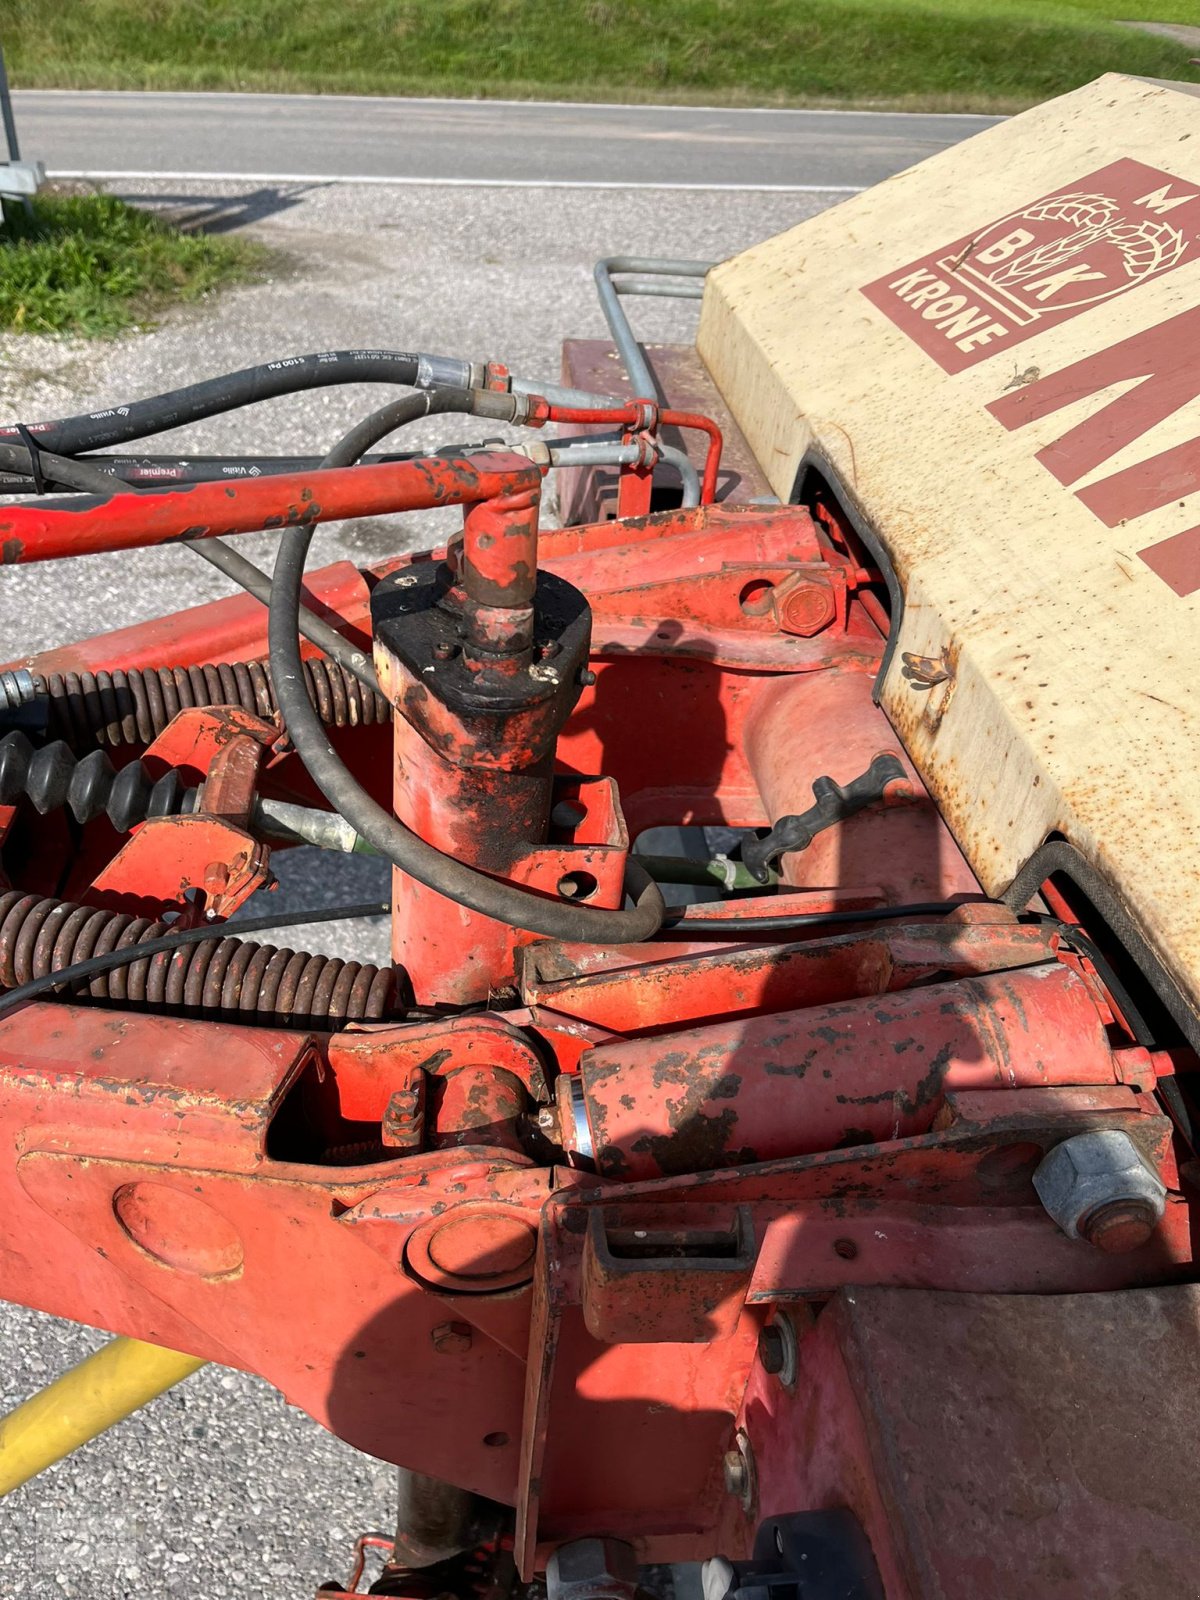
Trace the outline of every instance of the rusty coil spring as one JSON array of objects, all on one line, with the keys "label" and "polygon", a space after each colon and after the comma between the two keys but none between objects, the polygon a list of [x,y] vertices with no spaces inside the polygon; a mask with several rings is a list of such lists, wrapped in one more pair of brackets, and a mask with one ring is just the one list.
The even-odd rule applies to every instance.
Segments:
[{"label": "rusty coil spring", "polygon": [[[349,1021],[375,1021],[394,1013],[397,977],[393,970],[214,934],[214,939],[187,945],[101,973],[74,993],[133,1007],[186,1012],[205,1017],[268,1024],[337,1027]],[[0,896],[0,987],[11,989],[91,957],[161,937],[171,931],[167,923],[10,890]]]},{"label": "rusty coil spring", "polygon": [[[197,706],[233,705],[268,720],[276,714],[276,704],[266,659],[228,663],[48,675],[37,683],[49,697],[50,731],[78,749],[104,744],[111,746],[150,744],[180,710]],[[384,698],[370,690],[334,661],[315,656],[303,662],[310,697],[325,725],[339,727],[389,723],[392,710]]]}]

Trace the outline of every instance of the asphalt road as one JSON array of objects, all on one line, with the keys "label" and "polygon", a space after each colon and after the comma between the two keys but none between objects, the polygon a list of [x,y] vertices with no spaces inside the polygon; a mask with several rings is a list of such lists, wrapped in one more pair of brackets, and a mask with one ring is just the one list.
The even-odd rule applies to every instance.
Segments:
[{"label": "asphalt road", "polygon": [[854,189],[879,181],[996,122],[984,116],[824,111],[587,105],[332,96],[26,91],[13,95],[23,154],[58,174],[341,179],[412,183],[759,189]]}]

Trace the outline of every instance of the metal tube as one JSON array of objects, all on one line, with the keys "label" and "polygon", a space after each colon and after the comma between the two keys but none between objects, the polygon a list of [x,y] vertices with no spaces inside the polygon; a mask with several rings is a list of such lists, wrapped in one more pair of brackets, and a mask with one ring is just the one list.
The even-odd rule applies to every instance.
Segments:
[{"label": "metal tube", "polygon": [[511,381],[511,392],[518,395],[537,395],[549,401],[552,405],[603,410],[621,410],[627,408],[628,400],[614,397],[559,384],[513,377]]},{"label": "metal tube", "polygon": [[6,1495],[45,1469],[111,1427],[205,1365],[205,1360],[131,1338],[117,1337],[0,1419],[0,1496]]},{"label": "metal tube", "polygon": [[[302,604],[299,609],[299,632],[331,659],[339,663],[370,690],[377,693],[381,691],[371,660],[349,640],[307,607]],[[216,568],[265,605],[269,606],[271,597],[271,581],[268,575],[218,538],[205,541],[187,541],[183,546]]]},{"label": "metal tube", "polygon": [[704,292],[703,284],[689,283],[675,285],[650,278],[632,278],[622,282],[614,282],[613,286],[618,296],[635,295],[647,297],[702,300]]},{"label": "metal tube", "polygon": [[192,484],[162,491],[122,491],[101,502],[60,500],[18,505],[5,512],[5,560],[13,564],[224,535],[426,508],[435,505],[470,505],[541,484],[529,484],[530,464],[509,453],[486,452],[469,457],[443,456],[362,467],[325,468],[313,473]]},{"label": "metal tube", "polygon": [[[2,48],[0,48],[0,118],[2,118],[8,152],[9,163],[20,162],[20,151],[7,74]],[[27,218],[32,222],[34,217],[33,205],[30,196],[26,194],[22,197],[24,210]]]},{"label": "metal tube", "polygon": [[3,122],[9,161],[17,163],[20,159],[20,151],[7,74],[2,48],[0,48],[0,118]]},{"label": "metal tube", "polygon": [[683,450],[660,443],[659,447],[662,461],[676,470],[680,476],[682,487],[681,507],[686,508],[695,508],[701,504],[701,485],[698,471]]},{"label": "metal tube", "polygon": [[[555,469],[576,466],[600,466],[634,464],[641,460],[641,448],[634,444],[624,444],[607,439],[592,440],[576,437],[564,442],[549,441],[532,446],[515,446],[517,451],[540,463],[549,457],[549,466]],[[681,481],[681,508],[696,508],[701,502],[701,485],[699,473],[684,451],[665,444],[660,439],[657,443],[659,459],[678,473]]]},{"label": "metal tube", "polygon": [[642,274],[691,278],[706,276],[713,263],[687,260],[618,256],[599,260],[594,267],[594,277],[602,310],[630,382],[634,398],[657,401],[657,390],[650,369],[619,298],[619,292],[613,281],[613,274]]},{"label": "metal tube", "polygon": [[355,853],[374,856],[379,853],[337,813],[261,796],[253,803],[252,824],[262,833],[294,843],[303,842],[325,850],[343,853]]},{"label": "metal tube", "polygon": [[[638,294],[674,298],[701,298],[704,286],[690,283],[676,285],[648,283],[638,277],[622,285],[613,284],[613,274],[633,273],[646,274],[652,278],[671,277],[704,278],[715,263],[682,259],[625,257],[611,257],[597,263],[594,272],[602,308],[633,385],[635,367],[642,363],[643,379],[648,385],[643,394],[635,384],[635,398],[654,398],[655,392],[625,312],[618,299],[621,294]],[[538,394],[557,405],[610,409],[622,408],[627,401],[560,384],[530,380],[514,376],[510,384],[512,394]]]}]

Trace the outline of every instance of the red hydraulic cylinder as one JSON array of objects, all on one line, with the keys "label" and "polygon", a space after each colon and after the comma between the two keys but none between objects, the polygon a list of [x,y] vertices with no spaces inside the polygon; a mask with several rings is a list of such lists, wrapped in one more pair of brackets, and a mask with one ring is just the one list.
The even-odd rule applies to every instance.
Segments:
[{"label": "red hydraulic cylinder", "polygon": [[608,1177],[638,1180],[826,1151],[842,1145],[906,1138],[929,1131],[948,1091],[1112,1084],[1122,1080],[1088,984],[1065,966],[1049,964],[906,991],[600,1046],[583,1054],[578,1078],[559,1079],[560,1113],[566,1143]]},{"label": "red hydraulic cylinder", "polygon": [[[378,585],[373,596],[375,655],[382,687],[396,710],[394,806],[400,821],[443,852],[494,876],[529,886],[538,848],[548,839],[555,741],[577,698],[591,630],[586,601],[561,579],[537,573],[538,477],[533,482],[471,507],[444,563],[398,571]],[[514,945],[530,937],[418,883],[397,868],[394,876],[393,955],[408,973],[418,998],[478,1002],[513,984]]]}]

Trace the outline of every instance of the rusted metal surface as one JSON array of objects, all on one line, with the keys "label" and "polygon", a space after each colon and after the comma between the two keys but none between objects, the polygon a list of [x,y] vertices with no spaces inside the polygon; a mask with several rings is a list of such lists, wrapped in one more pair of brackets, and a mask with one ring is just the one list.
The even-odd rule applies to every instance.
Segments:
[{"label": "rusted metal surface", "polygon": [[1035,965],[1053,957],[1052,941],[1041,929],[1015,923],[980,923],[961,921],[880,925],[870,930],[808,941],[714,950],[702,946],[684,952],[671,943],[581,952],[547,943],[530,949],[522,967],[525,1001],[624,1034],[712,1019],[769,1014],[779,1009],[897,991],[940,975],[956,976]]},{"label": "rusted metal surface", "polygon": [[[1057,964],[792,1011],[786,1011],[592,1049],[580,1061],[580,1088],[596,1169],[613,1178],[632,1179],[750,1164],[783,1156],[913,1135],[931,1127],[947,1092],[1129,1081],[1120,1054],[1112,1052],[1087,985]],[[1138,1070],[1144,1071],[1144,1052],[1135,1052]],[[572,1093],[573,1085],[560,1079],[562,1094]]]},{"label": "rusted metal surface", "polygon": [[483,453],[474,457],[446,457],[327,470],[317,475],[293,474],[192,485],[161,492],[119,493],[96,504],[18,505],[0,512],[0,541],[5,565],[315,523],[343,518],[381,515],[435,504],[470,505],[507,492],[520,492],[540,482],[540,474],[525,460],[501,453]]},{"label": "rusted metal surface", "polygon": [[[347,763],[421,838],[481,870],[547,896],[616,908],[636,835],[659,824],[764,828],[810,805],[816,775],[846,782],[886,750],[905,763],[902,803],[869,807],[785,858],[780,888],[691,907],[683,921],[636,948],[550,943],[475,914],[395,874],[392,948],[422,1010],[405,1016],[404,975],[243,945],[223,937],[110,973],[73,1002],[31,1003],[0,1021],[0,1292],[10,1298],[259,1372],[340,1436],[382,1458],[513,1510],[519,1570],[528,1578],[562,1541],[616,1532],[649,1561],[748,1553],[753,1521],[725,1484],[722,1461],[742,1437],[759,1508],[798,1510],[801,1481],[776,1465],[784,1422],[765,1417],[759,1335],[782,1308],[804,1327],[830,1297],[879,1285],[989,1295],[1080,1295],[1166,1284],[1193,1275],[1192,1212],[1155,1084],[1182,1062],[1140,1044],[1095,970],[1056,934],[988,903],[870,692],[883,650],[879,577],[838,527],[797,507],[704,508],[539,532],[536,467],[491,454],[351,471],[356,507],[462,503],[465,525],[448,550],[315,575],[309,588],[348,638],[374,648],[394,727],[309,665]],[[261,607],[234,600],[36,658],[79,733],[205,789],[198,814],[143,823],[127,838],[6,807],[0,821],[11,888],[0,901],[0,980],[7,988],[110,940],[150,937],[167,909],[220,921],[268,876],[271,855],[250,827],[256,795],[315,800],[255,672],[266,645]],[[1047,1151],[1083,1132],[1123,1133],[1168,1190],[1162,1221],[1135,1238],[1122,1214],[1103,1219],[1122,1253],[1065,1234],[1039,1204],[1032,1177]],[[846,1421],[856,1512],[874,1533],[887,1500],[860,1413]],[[158,538],[189,494],[141,499],[117,542]],[[908,1567],[881,1533],[889,1598],[908,1594]],[[839,1446],[831,1425],[804,1483],[814,1489]],[[849,1403],[833,1362],[810,1401]],[[340,478],[306,515],[347,514]],[[956,906],[873,922],[871,912],[923,902]],[[788,918],[861,913],[861,923],[807,928]]]},{"label": "rusted metal surface", "polygon": [[590,1209],[581,1270],[581,1303],[587,1332],[604,1344],[640,1343],[644,1344],[707,1343],[730,1337],[736,1328],[757,1257],[752,1210],[744,1205],[723,1216],[680,1215],[672,1226],[667,1218],[658,1218],[655,1227],[620,1226],[599,1207]]},{"label": "rusted metal surface", "polygon": [[760,1515],[772,1515],[798,1505],[845,1504],[855,1511],[867,1530],[891,1600],[914,1600],[966,1592],[990,1596],[1029,1593],[1050,1600],[1185,1599],[1193,1593],[1200,1524],[1188,1466],[1198,1415],[1192,1378],[1197,1357],[1197,1290],[1181,1286],[1088,1297],[971,1295],[870,1289],[846,1290],[799,1337],[804,1383],[791,1392],[761,1369],[752,1374],[742,1411],[760,1470]]},{"label": "rusted metal surface", "polygon": [[[724,445],[716,498],[719,503],[745,503],[773,493],[726,404],[692,346],[650,345],[646,352],[662,393],[681,409],[709,415],[721,429]],[[564,524],[598,522],[616,514],[620,486],[616,469],[566,468],[556,474],[560,513]],[[603,340],[566,340],[563,346],[562,378],[569,386],[622,399],[634,397],[615,346]],[[670,469],[659,466],[652,475],[653,499],[678,504],[677,477]],[[665,441],[685,451],[699,467],[695,436],[664,429]],[[606,431],[599,427],[585,431]]]}]

